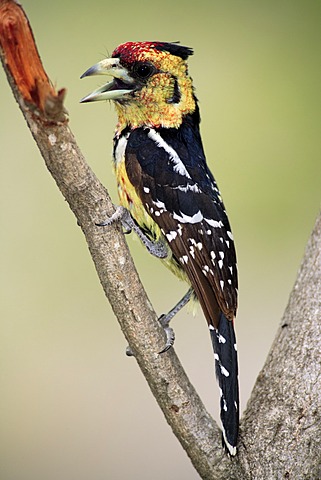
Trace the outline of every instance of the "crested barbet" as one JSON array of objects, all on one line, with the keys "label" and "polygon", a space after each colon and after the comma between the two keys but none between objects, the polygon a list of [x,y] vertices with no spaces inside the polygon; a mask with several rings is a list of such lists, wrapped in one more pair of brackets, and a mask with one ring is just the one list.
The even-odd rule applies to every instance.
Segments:
[{"label": "crested barbet", "polygon": [[214,352],[216,376],[218,381],[220,394],[220,412],[224,444],[228,453],[232,456],[236,454],[239,423],[239,402],[237,348],[233,323],[236,315],[238,281],[235,249],[229,221],[215,180],[207,164],[200,134],[200,116],[198,103],[188,71],[187,59],[194,52],[180,43],[154,42],[129,42],[122,44],[115,49],[110,58],[106,58],[87,70],[81,77],[96,75],[108,75],[112,80],[84,98],[81,102],[91,102],[101,100],[113,100],[118,117],[118,121],[114,137],[113,160],[117,180],[120,205],[114,215],[102,224],[107,225],[118,219],[129,230],[134,230],[151,253],[160,258],[171,271],[189,284],[189,290],[183,298],[168,314],[159,318],[167,333],[166,352],[174,340],[168,324],[175,313],[193,297],[199,301],[207,321]]}]

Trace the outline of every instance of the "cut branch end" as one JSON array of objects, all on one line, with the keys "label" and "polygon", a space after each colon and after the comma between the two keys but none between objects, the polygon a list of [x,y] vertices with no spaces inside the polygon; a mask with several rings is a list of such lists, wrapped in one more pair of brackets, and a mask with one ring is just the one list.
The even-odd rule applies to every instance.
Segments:
[{"label": "cut branch end", "polygon": [[53,121],[64,121],[66,112],[63,106],[64,90],[56,92],[44,69],[35,43],[34,36],[27,18],[21,6],[13,0],[0,0],[0,46],[2,50],[2,56],[8,70],[14,81],[15,86],[19,91],[24,101],[45,116],[46,120]]}]

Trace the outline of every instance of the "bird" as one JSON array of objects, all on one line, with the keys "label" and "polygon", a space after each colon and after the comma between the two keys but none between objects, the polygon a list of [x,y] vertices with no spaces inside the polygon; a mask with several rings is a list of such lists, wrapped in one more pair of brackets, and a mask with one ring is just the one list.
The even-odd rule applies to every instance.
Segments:
[{"label": "bird", "polygon": [[119,219],[127,231],[134,230],[150,253],[157,257],[180,279],[186,281],[189,286],[187,293],[168,314],[160,318],[168,336],[164,352],[171,348],[175,337],[170,334],[169,321],[192,297],[198,300],[206,318],[213,347],[215,368],[220,394],[220,412],[223,444],[228,455],[236,456],[239,427],[239,396],[237,350],[234,322],[237,310],[238,294],[238,278],[235,246],[232,232],[220,191],[207,163],[200,132],[200,116],[199,105],[188,69],[188,58],[194,53],[192,48],[184,46],[177,42],[143,41],[122,43],[107,57],[85,71],[81,78],[96,75],[107,75],[112,79],[83,98],[82,103],[106,100],[113,100],[118,118],[113,141],[113,163],[116,176],[120,204],[113,216],[100,224],[106,226]]}]

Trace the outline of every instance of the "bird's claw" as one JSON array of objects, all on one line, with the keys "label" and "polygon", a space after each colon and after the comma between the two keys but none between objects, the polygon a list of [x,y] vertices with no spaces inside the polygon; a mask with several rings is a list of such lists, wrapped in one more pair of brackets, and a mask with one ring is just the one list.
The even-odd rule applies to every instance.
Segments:
[{"label": "bird's claw", "polygon": [[159,321],[162,326],[163,326],[166,336],[166,340],[165,347],[159,352],[157,353],[161,354],[167,352],[174,344],[175,339],[175,335],[174,330],[170,327],[169,326],[167,315],[163,314],[159,317]]},{"label": "bird's claw", "polygon": [[173,347],[175,339],[175,335],[174,330],[170,327],[169,326],[164,329],[166,334],[166,338],[167,338],[165,346],[160,352],[157,353],[162,354],[166,352],[171,348]]},{"label": "bird's claw", "polygon": [[[169,325],[167,320],[167,316],[163,314],[159,319],[160,322],[164,329],[166,336],[166,342],[164,347],[160,352],[159,350],[158,354],[162,354],[168,351],[174,344],[175,339],[175,335],[174,331]],[[129,346],[127,346],[125,352],[127,357],[135,357],[135,355]]]},{"label": "bird's claw", "polygon": [[109,226],[118,221],[120,221],[122,226],[124,230],[124,234],[128,234],[134,231],[140,239],[149,252],[149,253],[158,258],[166,258],[168,255],[168,249],[166,245],[162,240],[154,241],[149,238],[141,229],[135,222],[129,211],[123,206],[119,205],[116,209],[114,213],[104,221],[100,223],[96,223],[97,226]]},{"label": "bird's claw", "polygon": [[116,207],[114,212],[111,216],[106,218],[103,222],[96,223],[97,226],[109,226],[118,221],[121,221],[124,225],[126,229],[126,233],[130,233],[131,229],[128,225],[127,229],[126,218],[129,214],[129,212],[123,207],[119,205],[119,206]]}]

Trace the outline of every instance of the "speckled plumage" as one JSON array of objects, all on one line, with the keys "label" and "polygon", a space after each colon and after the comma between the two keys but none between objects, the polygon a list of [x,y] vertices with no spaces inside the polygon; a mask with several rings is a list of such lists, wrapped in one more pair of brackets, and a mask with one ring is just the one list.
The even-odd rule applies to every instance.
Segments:
[{"label": "speckled plumage", "polygon": [[156,42],[128,42],[116,48],[111,57],[91,68],[84,75],[107,73],[114,80],[86,97],[84,101],[114,99],[118,120],[114,140],[114,163],[121,206],[125,207],[141,230],[152,241],[167,244],[168,256],[162,260],[173,273],[191,285],[200,303],[209,326],[214,352],[216,372],[220,388],[221,402],[221,415],[224,442],[230,455],[235,455],[238,432],[239,406],[237,352],[233,324],[237,308],[237,293],[238,283],[235,248],[227,215],[215,180],[207,165],[199,129],[200,115],[186,61],[192,50],[176,43]]}]

